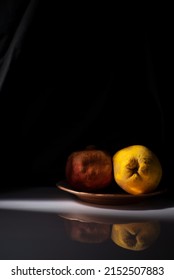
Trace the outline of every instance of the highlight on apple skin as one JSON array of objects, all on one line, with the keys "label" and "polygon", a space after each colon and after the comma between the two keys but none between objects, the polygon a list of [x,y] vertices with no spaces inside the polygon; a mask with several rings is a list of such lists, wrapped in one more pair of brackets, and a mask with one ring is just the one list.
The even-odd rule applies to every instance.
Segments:
[{"label": "highlight on apple skin", "polygon": [[113,167],[114,179],[118,186],[128,193],[135,195],[149,193],[154,191],[158,186],[161,180],[163,171],[162,166],[158,158],[155,153],[150,150],[149,148],[142,145],[133,145],[124,148],[116,152],[113,156]]},{"label": "highlight on apple skin", "polygon": [[75,190],[89,192],[94,192],[105,188],[110,185],[113,180],[113,171],[112,158],[110,154],[106,151],[100,150],[94,148],[92,149],[87,149],[79,151],[72,152],[67,159],[65,170],[66,178],[67,181]]}]

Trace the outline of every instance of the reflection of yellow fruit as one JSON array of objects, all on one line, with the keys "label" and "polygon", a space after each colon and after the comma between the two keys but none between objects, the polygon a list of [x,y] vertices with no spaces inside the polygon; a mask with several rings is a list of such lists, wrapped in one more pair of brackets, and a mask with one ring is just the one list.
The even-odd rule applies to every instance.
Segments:
[{"label": "reflection of yellow fruit", "polygon": [[158,221],[152,222],[147,221],[149,222],[130,223],[126,224],[115,224],[112,226],[111,237],[112,241],[117,245],[128,250],[139,251],[143,250],[151,246],[152,243],[156,240],[159,235],[160,231],[160,225]]},{"label": "reflection of yellow fruit", "polygon": [[160,183],[162,175],[162,167],[160,162],[156,155],[148,148],[142,145],[133,145],[122,149],[116,152],[113,157],[113,164],[114,178],[117,184],[123,189],[127,192],[134,195],[139,194],[148,193],[154,191]]}]

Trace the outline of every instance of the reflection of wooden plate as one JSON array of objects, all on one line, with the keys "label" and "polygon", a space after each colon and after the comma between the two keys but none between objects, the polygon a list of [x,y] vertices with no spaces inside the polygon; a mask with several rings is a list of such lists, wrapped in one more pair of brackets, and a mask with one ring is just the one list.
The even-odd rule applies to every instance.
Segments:
[{"label": "reflection of wooden plate", "polygon": [[75,213],[77,214],[69,213],[65,213],[63,214],[59,214],[59,218],[60,217],[67,220],[74,221],[78,221],[84,223],[92,223],[109,224],[113,224],[116,220],[117,222],[121,220],[118,219],[113,220],[115,219],[113,217],[109,218],[108,217],[93,215],[82,214],[78,213],[80,214]]},{"label": "reflection of wooden plate", "polygon": [[74,195],[81,200],[90,203],[104,205],[116,205],[134,203],[139,202],[145,199],[158,196],[166,192],[166,189],[162,189],[146,194],[137,195],[133,195],[123,192],[125,193],[105,193],[107,192],[100,193],[96,193],[82,192],[74,190],[65,182],[63,181],[56,184],[59,189]]},{"label": "reflection of wooden plate", "polygon": [[104,224],[108,224],[112,225],[113,224],[117,224],[137,222],[144,221],[148,220],[148,218],[142,219],[144,218],[137,217],[133,218],[129,215],[128,215],[124,217],[118,215],[114,216],[104,215],[90,214],[90,215],[86,213],[62,213],[58,215],[58,216],[66,220],[73,221],[78,221],[84,223],[91,223]]}]

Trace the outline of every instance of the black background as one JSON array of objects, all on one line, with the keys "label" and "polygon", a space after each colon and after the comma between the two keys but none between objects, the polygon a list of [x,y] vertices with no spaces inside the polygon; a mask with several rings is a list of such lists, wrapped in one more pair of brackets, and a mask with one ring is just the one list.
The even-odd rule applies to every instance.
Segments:
[{"label": "black background", "polygon": [[64,168],[67,157],[72,151],[82,149],[91,144],[99,148],[108,150],[112,154],[122,147],[133,144],[144,144],[153,150],[161,160],[164,170],[164,177],[170,185],[172,175],[172,157],[173,153],[172,124],[173,113],[172,96],[173,89],[172,78],[172,40],[170,19],[152,10],[144,18],[141,14],[135,16],[130,13],[128,18],[124,11],[116,10],[112,7],[70,6],[65,7],[44,1],[20,0],[21,1],[3,0],[0,5],[0,130],[1,144],[0,148],[1,174],[1,190],[26,186],[45,185],[53,185],[64,177]]}]

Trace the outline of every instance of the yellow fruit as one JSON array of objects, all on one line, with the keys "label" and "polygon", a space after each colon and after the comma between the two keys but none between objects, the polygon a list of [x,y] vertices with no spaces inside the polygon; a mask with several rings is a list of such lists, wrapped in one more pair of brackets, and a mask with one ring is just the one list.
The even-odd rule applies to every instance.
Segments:
[{"label": "yellow fruit", "polygon": [[154,191],[158,186],[161,180],[162,176],[162,167],[160,162],[157,156],[148,148],[142,145],[133,145],[124,148],[116,152],[113,157],[113,169],[115,182],[124,190],[129,193],[135,195],[147,193]]},{"label": "yellow fruit", "polygon": [[145,249],[151,246],[152,243],[158,238],[160,231],[160,225],[158,221],[149,221],[145,222],[132,223],[122,224],[115,224],[112,226],[111,235],[111,240],[117,245],[125,249],[136,251],[140,251]]}]

